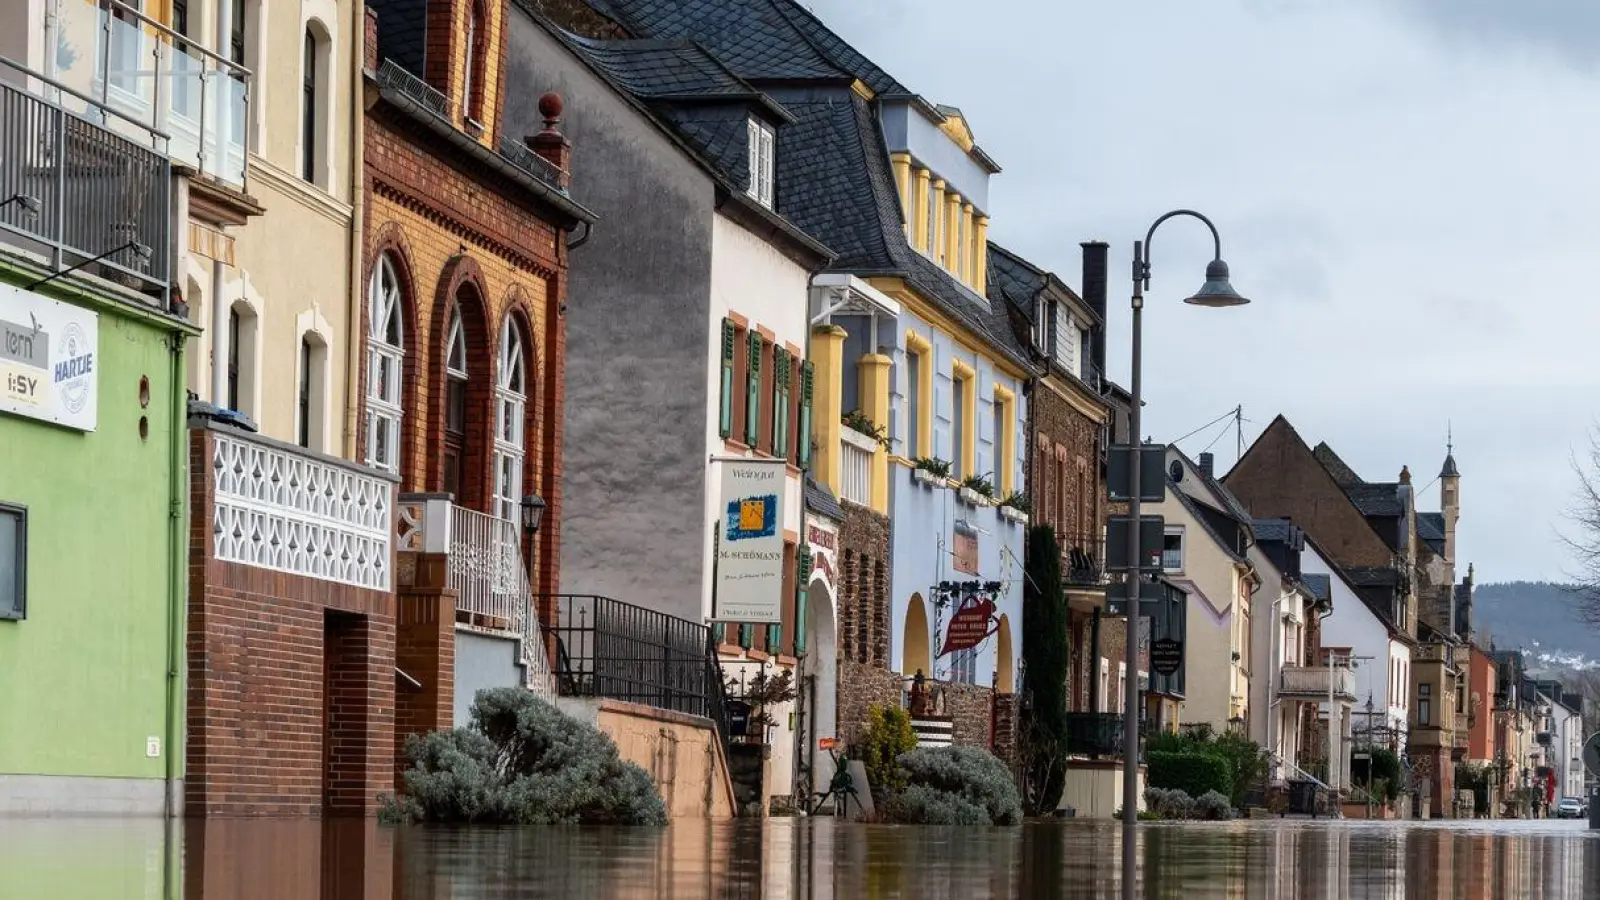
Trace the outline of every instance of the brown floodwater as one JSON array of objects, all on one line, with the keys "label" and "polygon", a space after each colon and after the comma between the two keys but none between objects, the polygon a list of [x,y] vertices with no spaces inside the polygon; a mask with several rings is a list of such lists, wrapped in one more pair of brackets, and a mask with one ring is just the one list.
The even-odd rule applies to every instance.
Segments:
[{"label": "brown floodwater", "polygon": [[[11,900],[473,900],[704,898],[712,900],[962,900],[1011,897],[1045,900],[1120,897],[1120,833],[1114,823],[1067,822],[1006,829],[954,829],[850,825],[828,820],[680,824],[667,829],[571,828],[490,829],[390,828],[359,820],[238,820],[172,823],[117,820],[0,820],[0,898]],[[1141,898],[1319,900],[1471,898],[1477,900],[1600,898],[1600,838],[1580,822],[1538,821],[1431,823],[1288,821],[1140,826]]]}]

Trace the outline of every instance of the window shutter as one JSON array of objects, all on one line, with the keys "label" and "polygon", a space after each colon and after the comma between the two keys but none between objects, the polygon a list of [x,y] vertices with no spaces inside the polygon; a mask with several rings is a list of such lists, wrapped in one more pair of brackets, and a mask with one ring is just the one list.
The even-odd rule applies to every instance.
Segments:
[{"label": "window shutter", "polygon": [[760,388],[763,339],[759,333],[752,328],[748,333],[747,400],[744,434],[744,442],[753,448],[757,445],[760,428]]},{"label": "window shutter", "polygon": [[738,636],[738,640],[739,646],[747,650],[751,649],[754,645],[754,625],[746,623],[739,625]]},{"label": "window shutter", "polygon": [[800,403],[798,427],[799,447],[798,465],[803,469],[808,469],[811,461],[812,445],[811,423],[814,385],[813,364],[809,361],[804,361],[801,368]]},{"label": "window shutter", "polygon": [[773,375],[773,421],[772,454],[783,459],[789,457],[789,408],[791,373],[790,356],[787,350],[775,347],[773,355],[774,370]]},{"label": "window shutter", "polygon": [[770,654],[776,655],[780,653],[782,648],[782,624],[774,623],[766,625],[766,651]]},{"label": "window shutter", "polygon": [[733,384],[734,362],[736,347],[736,328],[731,319],[724,318],[722,324],[720,383],[719,432],[723,439],[731,438],[733,426]]},{"label": "window shutter", "polygon": [[719,622],[713,622],[711,626],[711,637],[714,646],[723,644],[725,636],[725,623]]},{"label": "window shutter", "polygon": [[748,194],[752,197],[760,197],[760,128],[754,118],[747,120],[747,140],[749,179]]},{"label": "window shutter", "polygon": [[809,548],[802,546],[798,552],[796,562],[796,585],[794,626],[795,630],[794,640],[795,654],[799,658],[807,653],[808,611],[807,606],[809,577],[812,569],[812,556]]}]

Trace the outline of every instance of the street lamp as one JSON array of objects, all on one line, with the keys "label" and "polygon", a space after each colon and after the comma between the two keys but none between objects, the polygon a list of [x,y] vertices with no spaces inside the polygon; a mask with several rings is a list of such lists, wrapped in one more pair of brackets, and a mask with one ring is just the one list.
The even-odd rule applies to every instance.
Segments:
[{"label": "street lamp", "polygon": [[522,525],[525,532],[531,535],[537,533],[546,507],[545,501],[539,496],[535,494],[525,496],[520,503]]},{"label": "street lamp", "polygon": [[1184,299],[1187,304],[1211,307],[1239,306],[1250,302],[1230,286],[1228,265],[1221,259],[1220,238],[1214,224],[1202,214],[1184,208],[1163,214],[1152,224],[1143,242],[1135,242],[1133,265],[1130,439],[1133,453],[1129,467],[1129,567],[1126,580],[1127,602],[1125,664],[1128,675],[1124,700],[1123,835],[1123,894],[1130,898],[1134,895],[1137,872],[1135,838],[1137,823],[1139,736],[1138,732],[1139,690],[1137,678],[1140,598],[1142,573],[1140,539],[1141,489],[1140,480],[1143,443],[1141,436],[1142,372],[1142,312],[1151,274],[1149,252],[1155,230],[1169,219],[1185,215],[1202,221],[1212,233],[1215,252],[1206,269],[1206,280],[1197,292]]}]

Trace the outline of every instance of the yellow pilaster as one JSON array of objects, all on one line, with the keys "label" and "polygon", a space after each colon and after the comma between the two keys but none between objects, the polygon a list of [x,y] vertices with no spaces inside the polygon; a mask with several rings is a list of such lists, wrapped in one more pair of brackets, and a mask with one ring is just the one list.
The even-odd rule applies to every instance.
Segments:
[{"label": "yellow pilaster", "polygon": [[946,205],[945,198],[946,183],[941,179],[933,179],[929,201],[931,208],[930,218],[934,221],[934,225],[927,238],[926,251],[936,262],[941,262],[945,246],[944,237],[946,230],[944,223]]},{"label": "yellow pilaster", "polygon": [[908,153],[893,153],[890,158],[895,178],[896,186],[907,220],[904,227],[909,240],[913,236],[916,217],[915,213],[916,209],[915,199],[912,193],[911,158]]},{"label": "yellow pilaster", "polygon": [[907,390],[915,393],[918,401],[919,420],[917,424],[917,433],[913,438],[914,447],[901,448],[908,457],[933,457],[932,422],[934,417],[933,396],[934,357],[931,340],[915,331],[908,330],[906,334],[907,353],[918,356],[919,360],[917,384],[908,384]]},{"label": "yellow pilaster", "polygon": [[833,325],[821,325],[813,328],[809,359],[813,366],[814,387],[812,414],[816,446],[813,456],[813,470],[816,478],[836,494],[841,490],[840,467],[840,445],[843,357],[843,347],[847,333],[843,328]]},{"label": "yellow pilaster", "polygon": [[914,171],[913,180],[914,196],[908,206],[913,211],[911,224],[912,244],[916,249],[925,251],[928,246],[928,212],[930,173],[926,168],[919,168]]},{"label": "yellow pilaster", "polygon": [[995,403],[1001,407],[1000,423],[1001,433],[995,436],[997,458],[994,463],[999,495],[1003,498],[1015,491],[1016,447],[1016,417],[1015,393],[997,381],[993,387]]},{"label": "yellow pilaster", "polygon": [[974,257],[976,261],[971,282],[979,296],[986,296],[987,274],[987,229],[989,220],[987,216],[977,215],[974,222]]},{"label": "yellow pilaster", "polygon": [[[892,362],[889,357],[879,354],[866,354],[859,362],[859,382],[862,401],[862,412],[876,425],[887,428],[890,421],[890,377]],[[880,446],[873,455],[871,467],[871,508],[881,514],[888,515],[888,467],[889,449]]]},{"label": "yellow pilaster", "polygon": [[959,249],[960,255],[960,274],[964,281],[970,285],[976,283],[974,250],[975,242],[974,206],[968,202],[962,205],[962,227],[960,233],[963,238],[963,242]]},{"label": "yellow pilaster", "polygon": [[960,222],[962,199],[958,192],[951,191],[945,195],[943,259],[946,270],[953,272],[959,272],[960,234]]}]

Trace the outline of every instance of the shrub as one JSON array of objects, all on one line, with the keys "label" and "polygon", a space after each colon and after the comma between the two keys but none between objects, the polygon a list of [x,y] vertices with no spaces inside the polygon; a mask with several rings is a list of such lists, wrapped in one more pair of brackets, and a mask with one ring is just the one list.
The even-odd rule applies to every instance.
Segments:
[{"label": "shrub", "polygon": [[1146,789],[1145,796],[1147,809],[1162,820],[1181,820],[1197,818],[1195,802],[1185,791],[1178,789],[1169,790],[1157,787]]},{"label": "shrub", "polygon": [[1216,791],[1211,791],[1198,798],[1194,803],[1197,818],[1214,821],[1230,820],[1233,816],[1233,806],[1228,796]]},{"label": "shrub", "polygon": [[939,478],[948,478],[953,466],[952,462],[933,457],[922,457],[914,460],[914,467],[919,470],[926,471]]},{"label": "shrub", "polygon": [[[982,814],[981,824],[1010,825],[1020,824],[1022,816],[1020,796],[1009,772],[1001,761],[986,750],[966,747],[919,748],[902,755],[899,760],[909,785],[900,795],[910,792],[911,788],[922,788],[958,799],[977,808]],[[920,822],[915,819],[897,819],[897,821]]]},{"label": "shrub", "polygon": [[1392,803],[1398,798],[1402,781],[1402,769],[1400,760],[1397,754],[1387,748],[1374,746],[1359,748],[1371,754],[1369,760],[1356,759],[1352,761],[1351,770],[1353,782],[1358,785],[1366,785],[1370,779],[1373,785],[1373,794]]},{"label": "shrub", "polygon": [[974,826],[993,824],[989,815],[983,807],[958,794],[949,793],[925,785],[913,784],[887,799],[882,810],[882,821],[905,824]]},{"label": "shrub", "polygon": [[479,692],[473,708],[471,726],[407,738],[407,755],[413,767],[404,774],[407,796],[385,798],[382,814],[386,821],[413,820],[455,823],[544,824],[564,823],[665,825],[667,818],[664,802],[648,774],[636,765],[621,759],[613,742],[597,729],[568,716],[522,688],[500,688]]},{"label": "shrub", "polygon": [[1221,790],[1235,806],[1242,805],[1245,795],[1268,771],[1268,755],[1265,749],[1240,732],[1229,731],[1216,736],[1207,743],[1206,751],[1220,757],[1226,762],[1232,781],[1230,786]]},{"label": "shrub", "polygon": [[1154,787],[1182,790],[1193,798],[1211,791],[1230,792],[1233,786],[1233,779],[1226,760],[1208,753],[1155,751],[1147,753],[1149,782]]},{"label": "shrub", "polygon": [[897,706],[875,706],[869,709],[869,719],[867,731],[855,755],[863,761],[870,787],[875,797],[883,797],[904,789],[906,782],[899,763],[900,757],[916,747],[916,737],[907,711]]}]

